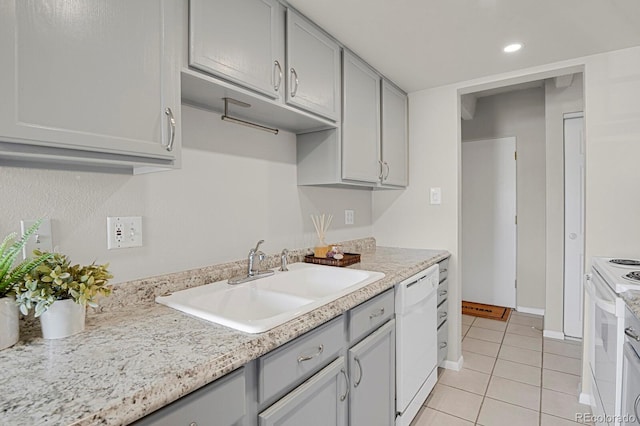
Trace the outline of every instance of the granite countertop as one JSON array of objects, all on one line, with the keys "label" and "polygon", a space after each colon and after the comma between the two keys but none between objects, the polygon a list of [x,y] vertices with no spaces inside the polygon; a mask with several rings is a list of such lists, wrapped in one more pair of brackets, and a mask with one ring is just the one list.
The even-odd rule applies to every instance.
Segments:
[{"label": "granite countertop", "polygon": [[640,291],[634,290],[629,290],[620,294],[629,310],[636,316],[636,318],[640,319]]},{"label": "granite countertop", "polygon": [[389,288],[425,268],[449,256],[447,251],[391,248],[378,247],[368,252],[363,252],[361,262],[350,268],[378,271],[387,274],[380,280],[263,334],[247,334],[193,317],[153,302],[153,294],[143,303],[123,304],[107,311],[88,316],[86,331],[61,340],[47,340],[34,336],[24,338],[14,347],[0,351],[0,360],[4,373],[0,386],[1,400],[0,425],[125,425],[140,418],[255,359]]}]

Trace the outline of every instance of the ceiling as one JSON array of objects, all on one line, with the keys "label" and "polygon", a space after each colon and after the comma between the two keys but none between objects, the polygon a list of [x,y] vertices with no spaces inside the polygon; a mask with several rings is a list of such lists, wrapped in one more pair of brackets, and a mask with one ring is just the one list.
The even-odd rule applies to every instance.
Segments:
[{"label": "ceiling", "polygon": [[[288,0],[290,4],[311,19],[408,92],[583,56],[640,45],[640,0]],[[524,43],[524,49],[513,54],[505,54],[501,48],[515,41]]]}]

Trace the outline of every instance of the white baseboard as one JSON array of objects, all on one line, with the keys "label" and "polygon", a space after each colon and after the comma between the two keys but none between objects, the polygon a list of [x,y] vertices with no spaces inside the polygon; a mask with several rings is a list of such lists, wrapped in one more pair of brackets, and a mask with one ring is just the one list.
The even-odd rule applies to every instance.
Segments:
[{"label": "white baseboard", "polygon": [[520,306],[516,306],[516,311],[518,312],[537,315],[544,316],[545,312],[545,309],[539,308],[535,308]]},{"label": "white baseboard", "polygon": [[545,329],[543,333],[544,338],[545,337],[562,340],[565,340],[565,336],[563,332],[548,330]]},{"label": "white baseboard", "polygon": [[591,405],[591,395],[581,392],[579,396],[579,402],[580,404]]},{"label": "white baseboard", "polygon": [[461,370],[464,363],[464,360],[462,354],[456,363],[456,361],[444,360],[440,365],[440,367],[456,371],[460,371]]}]

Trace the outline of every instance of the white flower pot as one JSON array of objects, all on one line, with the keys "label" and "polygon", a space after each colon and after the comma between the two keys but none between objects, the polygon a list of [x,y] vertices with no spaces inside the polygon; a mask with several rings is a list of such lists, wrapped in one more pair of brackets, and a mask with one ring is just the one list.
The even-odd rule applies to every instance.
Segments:
[{"label": "white flower pot", "polygon": [[13,297],[2,297],[0,300],[0,350],[7,348],[18,342],[19,338],[19,311],[17,306]]},{"label": "white flower pot", "polygon": [[85,320],[86,308],[70,299],[64,300],[57,300],[40,316],[43,336],[46,339],[57,339],[66,337],[83,331],[85,326]]}]

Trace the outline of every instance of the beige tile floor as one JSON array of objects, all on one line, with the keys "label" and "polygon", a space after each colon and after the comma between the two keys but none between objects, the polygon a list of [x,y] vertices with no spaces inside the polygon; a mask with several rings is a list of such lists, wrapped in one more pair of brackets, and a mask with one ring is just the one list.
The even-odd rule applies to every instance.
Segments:
[{"label": "beige tile floor", "polygon": [[581,343],[542,338],[543,317],[513,312],[508,322],[504,322],[462,315],[462,350],[464,365],[460,371],[440,370],[438,383],[411,426],[481,425],[486,426],[567,426],[576,425],[576,413],[590,413],[590,407],[578,403],[582,351]]}]

